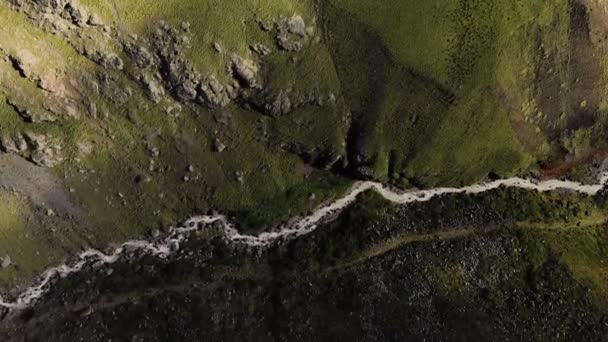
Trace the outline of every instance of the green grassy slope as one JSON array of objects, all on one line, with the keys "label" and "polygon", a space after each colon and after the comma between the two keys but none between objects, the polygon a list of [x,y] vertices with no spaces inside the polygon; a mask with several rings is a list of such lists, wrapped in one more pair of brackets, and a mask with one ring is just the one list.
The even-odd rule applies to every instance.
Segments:
[{"label": "green grassy slope", "polygon": [[[555,127],[568,130],[567,118],[581,116],[575,104],[580,84],[569,86],[570,80],[586,73],[567,61],[573,50],[582,48],[573,36],[586,29],[574,18],[577,8],[567,2],[556,3],[543,1],[514,2],[497,0],[489,1],[376,1],[336,0],[327,2],[324,10],[326,31],[339,71],[345,96],[355,116],[354,149],[353,154],[360,173],[384,179],[426,184],[471,182],[492,172],[505,175],[525,169],[536,159],[547,159],[559,148],[555,142]],[[593,97],[596,92],[602,94],[604,88],[599,80],[585,80],[586,97]],[[544,57],[541,52],[555,57],[551,71],[542,70]],[[557,107],[547,108],[538,92],[556,98]],[[545,79],[561,82],[562,92],[553,90]],[[577,128],[581,124],[571,123],[571,127]],[[593,67],[590,60],[585,68]]]}]

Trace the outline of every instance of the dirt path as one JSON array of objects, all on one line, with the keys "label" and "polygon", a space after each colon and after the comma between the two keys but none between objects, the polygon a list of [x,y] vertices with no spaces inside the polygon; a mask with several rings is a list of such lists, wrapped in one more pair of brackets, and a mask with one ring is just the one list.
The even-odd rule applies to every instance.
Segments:
[{"label": "dirt path", "polygon": [[[364,263],[376,258],[381,257],[391,252],[410,244],[420,242],[443,241],[464,238],[477,234],[487,234],[505,229],[505,226],[493,226],[482,230],[469,227],[465,228],[453,229],[426,234],[405,234],[378,244],[363,251],[355,257],[349,258],[339,262],[334,266],[325,271],[330,272],[345,270]],[[513,229],[530,230],[565,231],[594,227],[608,222],[608,216],[595,215],[576,223],[565,225],[561,222],[543,223],[521,222],[514,225]]]}]

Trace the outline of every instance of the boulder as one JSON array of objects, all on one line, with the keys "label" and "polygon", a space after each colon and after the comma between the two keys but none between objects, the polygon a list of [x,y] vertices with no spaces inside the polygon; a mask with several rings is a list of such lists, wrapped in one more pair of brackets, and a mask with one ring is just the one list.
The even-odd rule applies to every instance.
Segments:
[{"label": "boulder", "polygon": [[148,74],[143,74],[145,75],[140,76],[139,81],[143,86],[150,100],[155,103],[159,103],[164,95],[164,90],[160,83]]},{"label": "boulder", "polygon": [[252,60],[242,58],[236,55],[233,55],[231,61],[232,59],[232,70],[235,77],[243,87],[248,88],[254,88],[258,86],[257,76],[259,69],[255,62],[251,61]]},{"label": "boulder", "polygon": [[227,106],[230,102],[230,98],[228,93],[224,86],[218,81],[214,75],[210,75],[201,82],[199,86],[198,97],[198,101],[207,105],[213,108],[219,107],[223,107]]}]

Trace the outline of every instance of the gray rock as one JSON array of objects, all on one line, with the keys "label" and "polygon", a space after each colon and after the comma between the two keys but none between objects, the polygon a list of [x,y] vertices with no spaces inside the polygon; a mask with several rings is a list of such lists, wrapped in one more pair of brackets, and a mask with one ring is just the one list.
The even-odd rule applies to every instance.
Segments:
[{"label": "gray rock", "polygon": [[253,88],[258,86],[257,77],[259,70],[258,66],[252,60],[242,58],[236,55],[232,55],[232,69],[234,73],[235,77],[244,87],[249,88]]},{"label": "gray rock", "polygon": [[98,118],[97,117],[97,114],[98,112],[96,103],[92,102],[90,102],[88,108],[89,115],[94,119]]},{"label": "gray rock", "polygon": [[206,104],[213,108],[220,107],[224,107],[230,103],[230,98],[228,93],[224,86],[218,81],[214,75],[210,75],[201,82],[199,86],[198,96],[199,102]]},{"label": "gray rock", "polygon": [[64,18],[70,21],[75,25],[82,27],[86,25],[89,18],[88,13],[84,9],[77,5],[73,1],[69,1],[65,6],[63,12],[61,13]]},{"label": "gray rock", "polygon": [[129,58],[134,62],[137,67],[142,68],[147,68],[151,66],[154,62],[154,58],[152,54],[149,50],[142,46],[127,44],[124,49]]},{"label": "gray rock", "polygon": [[188,78],[182,83],[177,87],[177,91],[176,93],[178,98],[182,101],[191,101],[195,100],[198,94],[197,90],[199,83],[196,79]]},{"label": "gray rock", "polygon": [[296,52],[301,50],[304,42],[308,40],[306,25],[302,17],[298,15],[295,15],[291,17],[281,17],[276,20],[275,23],[278,33],[276,37],[278,46],[282,49],[288,51]]},{"label": "gray rock", "polygon": [[301,50],[303,46],[301,42],[291,40],[288,35],[283,34],[281,34],[277,36],[277,40],[278,46],[284,50],[293,52],[297,52]]},{"label": "gray rock", "polygon": [[58,144],[53,142],[49,136],[30,132],[23,133],[23,136],[30,148],[30,154],[29,159],[36,164],[40,166],[53,167],[57,165],[63,161],[63,157],[61,151],[61,146]]},{"label": "gray rock", "polygon": [[33,79],[37,78],[33,72],[33,68],[38,64],[38,60],[30,51],[26,50],[21,50],[14,55],[10,55],[9,58],[15,68],[20,72],[22,76],[29,79]]},{"label": "gray rock", "polygon": [[214,142],[214,150],[219,153],[223,152],[223,151],[227,148],[225,144],[223,144],[217,137]]},{"label": "gray rock", "polygon": [[85,50],[83,52],[85,56],[93,61],[98,64],[104,67],[109,69],[122,70],[124,69],[124,63],[120,57],[116,53],[110,52]]},{"label": "gray rock", "polygon": [[88,25],[95,26],[103,26],[104,24],[101,18],[98,14],[94,13],[92,13],[89,17],[87,23]]},{"label": "gray rock", "polygon": [[302,17],[298,15],[295,15],[287,19],[286,23],[287,29],[289,33],[297,35],[301,37],[305,37],[306,35],[306,26],[304,21]]},{"label": "gray rock", "polygon": [[272,52],[270,48],[269,48],[263,44],[259,43],[258,43],[256,44],[255,44],[250,47],[252,51],[263,57],[268,55]]},{"label": "gray rock", "polygon": [[6,135],[5,135],[1,137],[0,138],[0,150],[1,150],[6,153],[15,153],[15,154],[20,152],[15,142],[10,136]]},{"label": "gray rock", "polygon": [[291,112],[293,108],[292,102],[289,96],[289,92],[287,91],[281,90],[272,103],[267,105],[267,110],[271,116],[276,117],[287,114]]},{"label": "gray rock", "polygon": [[20,106],[16,101],[12,99],[8,99],[7,103],[14,108],[14,109],[25,121],[34,123],[49,122],[53,122],[57,121],[57,117],[44,109],[38,108],[28,108]]},{"label": "gray rock", "polygon": [[266,22],[262,19],[258,17],[255,18],[257,19],[255,19],[259,26],[261,30],[268,32],[272,30],[272,25]]},{"label": "gray rock", "polygon": [[1,266],[3,269],[7,268],[12,265],[12,261],[10,257],[11,256],[6,255],[4,258],[0,258],[2,259]]},{"label": "gray rock", "polygon": [[141,84],[143,85],[146,92],[151,101],[155,103],[159,103],[164,95],[164,89],[154,78],[147,74],[143,74],[139,79]]},{"label": "gray rock", "polygon": [[190,22],[185,21],[181,23],[182,29],[186,32],[190,32],[191,26]]}]

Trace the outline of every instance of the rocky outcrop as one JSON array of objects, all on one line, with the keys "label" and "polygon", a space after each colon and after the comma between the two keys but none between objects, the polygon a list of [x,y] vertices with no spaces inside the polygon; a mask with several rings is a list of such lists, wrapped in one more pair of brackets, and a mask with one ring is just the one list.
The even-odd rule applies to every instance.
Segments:
[{"label": "rocky outcrop", "polygon": [[62,147],[57,140],[46,134],[41,134],[30,132],[25,132],[13,136],[5,135],[0,138],[0,150],[6,153],[15,154],[27,159],[37,165],[47,167],[55,167],[63,161]]},{"label": "rocky outcrop", "polygon": [[284,50],[291,51],[300,51],[304,45],[309,41],[309,34],[315,31],[311,28],[307,28],[303,18],[299,15],[295,15],[291,17],[279,17],[275,22],[275,27],[277,31],[276,40],[279,47]]},{"label": "rocky outcrop", "polygon": [[254,107],[259,108],[263,113],[272,117],[277,118],[288,114],[302,107],[307,105],[328,106],[335,105],[336,99],[335,95],[332,93],[325,95],[319,94],[319,91],[315,90],[309,90],[302,93],[296,91],[292,88],[284,88],[286,89],[272,90],[266,90],[256,98],[250,100]]},{"label": "rocky outcrop", "polygon": [[144,74],[138,79],[143,86],[150,100],[155,103],[159,103],[164,95],[164,89],[157,80],[148,74]]},{"label": "rocky outcrop", "polygon": [[29,107],[23,106],[20,101],[9,98],[7,102],[21,117],[24,121],[34,123],[49,122],[53,122],[57,120],[56,116],[46,110],[41,108]]},{"label": "rocky outcrop", "polygon": [[[148,69],[159,74],[158,82],[148,75],[140,75],[138,79],[152,100],[158,102],[162,93],[163,88],[177,100],[183,103],[194,102],[212,108],[222,108],[226,106],[239,96],[241,89],[261,87],[258,75],[261,69],[255,61],[232,54],[227,68],[232,72],[228,76],[232,78],[232,82],[222,83],[215,74],[211,73],[205,75],[195,68],[184,52],[189,48],[189,37],[181,31],[161,22],[154,34],[149,41],[142,39],[133,39],[123,44],[123,50],[136,67],[140,69]],[[213,47],[216,51],[225,52],[217,42]],[[265,51],[262,47],[258,47],[261,52]]]},{"label": "rocky outcrop", "polygon": [[[52,23],[57,28],[62,28],[69,29],[69,25],[80,27],[94,26],[95,27],[106,27],[102,20],[97,14],[91,13],[83,6],[76,1],[72,0],[9,0],[13,6],[22,10],[32,16],[38,15],[42,18]],[[59,22],[59,18],[66,21],[62,26]]]},{"label": "rocky outcrop", "polygon": [[155,59],[153,55],[147,48],[132,43],[128,43],[124,45],[124,50],[127,55],[134,63],[137,67],[143,69],[147,68],[151,66],[155,63]]},{"label": "rocky outcrop", "polygon": [[210,75],[203,80],[199,85],[198,95],[197,99],[199,103],[203,104],[207,104],[213,107],[223,107],[227,106],[230,102],[236,95],[235,87],[231,86],[224,87],[217,79],[214,75]]},{"label": "rocky outcrop", "polygon": [[260,43],[256,43],[256,44],[251,45],[250,49],[261,57],[264,57],[272,53],[272,50],[268,47],[265,45]]},{"label": "rocky outcrop", "polygon": [[259,68],[255,62],[251,60],[242,58],[234,53],[231,58],[232,64],[232,69],[234,76],[244,88],[253,88],[260,87],[257,77],[259,70]]}]

